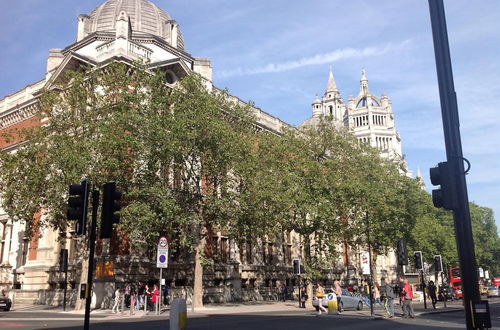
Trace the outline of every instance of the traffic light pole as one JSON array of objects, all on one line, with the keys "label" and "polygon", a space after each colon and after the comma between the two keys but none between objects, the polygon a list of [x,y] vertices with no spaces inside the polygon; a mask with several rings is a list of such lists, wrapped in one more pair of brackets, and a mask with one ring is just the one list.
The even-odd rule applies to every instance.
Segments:
[{"label": "traffic light pole", "polygon": [[424,309],[427,309],[426,294],[425,292],[426,286],[424,279],[424,271],[422,268],[421,273],[421,285],[423,293],[424,305]]},{"label": "traffic light pole", "polygon": [[299,306],[299,310],[302,306],[301,299],[302,298],[301,295],[301,277],[299,273],[298,275],[298,294]]},{"label": "traffic light pole", "polygon": [[89,330],[90,316],[90,312],[92,297],[93,278],[94,264],[95,245],[96,237],[97,215],[99,202],[99,190],[92,190],[92,221],[90,229],[89,244],[89,260],[87,282],[87,288],[85,309],[84,330]]},{"label": "traffic light pole", "polygon": [[464,162],[462,150],[457,102],[454,86],[446,24],[443,0],[429,0],[429,4],[439,88],[447,161],[452,179],[451,193],[455,194],[458,204],[457,208],[453,210],[457,246],[463,285],[463,298],[465,309],[467,329],[477,329],[478,327],[475,323],[473,309],[475,308],[473,304],[480,302],[480,296],[478,282],[477,266],[475,256],[465,175]]}]

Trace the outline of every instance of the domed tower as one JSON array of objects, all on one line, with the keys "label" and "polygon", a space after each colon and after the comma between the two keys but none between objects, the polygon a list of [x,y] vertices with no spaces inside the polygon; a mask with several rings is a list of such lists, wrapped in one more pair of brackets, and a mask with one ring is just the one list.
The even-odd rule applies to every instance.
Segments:
[{"label": "domed tower", "polygon": [[197,72],[211,83],[212,77],[212,70],[209,58],[194,58],[185,51],[184,39],[177,22],[170,17],[166,12],[148,0],[107,0],[87,14],[78,15],[78,29],[76,42],[63,50],[55,49],[51,50],[49,54],[46,79],[48,81],[56,79],[60,72],[67,68],[72,69],[79,65],[95,66],[116,59],[127,62],[141,62],[152,68],[159,68],[165,72],[166,82],[174,85],[178,80],[192,71]]},{"label": "domed tower", "polygon": [[142,34],[146,36],[151,35],[160,37],[173,47],[184,50],[184,41],[178,25],[167,13],[152,3],[146,0],[108,0],[91,11],[90,15],[80,15],[78,18],[78,25],[77,42],[91,34],[97,32],[103,32],[111,34],[118,33],[121,28],[120,21],[125,16],[128,21],[127,25],[134,34],[138,35]]},{"label": "domed tower", "polygon": [[392,159],[402,159],[401,146],[401,140],[399,134],[395,129],[394,116],[392,109],[392,105],[387,95],[383,94],[378,98],[370,92],[368,85],[368,80],[364,68],[361,75],[359,93],[357,97],[349,100],[347,124],[349,128],[360,141],[368,143],[372,146],[379,149],[382,156]]}]

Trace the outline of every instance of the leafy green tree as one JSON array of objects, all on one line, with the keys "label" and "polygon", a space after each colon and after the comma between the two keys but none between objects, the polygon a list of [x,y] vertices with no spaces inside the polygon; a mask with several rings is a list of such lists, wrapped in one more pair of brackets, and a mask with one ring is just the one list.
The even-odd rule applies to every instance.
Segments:
[{"label": "leafy green tree", "polygon": [[[238,204],[235,183],[237,163],[245,160],[248,145],[246,137],[252,134],[252,119],[247,108],[232,100],[225,91],[209,90],[199,76],[189,75],[180,82],[178,88],[172,89],[165,84],[163,73],[147,71],[139,65],[132,66],[114,63],[104,67],[78,72],[70,72],[52,89],[44,92],[40,100],[40,110],[37,115],[43,125],[26,130],[13,132],[11,136],[22,140],[15,152],[2,151],[0,155],[0,181],[3,207],[13,219],[26,222],[27,228],[36,230],[35,226],[49,226],[58,230],[63,238],[69,225],[65,217],[67,186],[86,176],[96,188],[109,181],[116,181],[123,192],[123,207],[121,226],[133,245],[154,246],[159,234],[174,233],[173,249],[194,247],[195,257],[195,306],[202,304],[202,264],[204,239],[209,227],[222,228],[228,225],[231,210]],[[44,215],[39,222],[33,221],[33,214],[40,209]]]},{"label": "leafy green tree", "polygon": [[478,206],[477,204],[471,202],[469,205],[472,224],[474,242],[477,265],[485,270],[489,270],[490,274],[493,276],[500,273],[500,240],[494,218],[492,209],[490,208]]}]

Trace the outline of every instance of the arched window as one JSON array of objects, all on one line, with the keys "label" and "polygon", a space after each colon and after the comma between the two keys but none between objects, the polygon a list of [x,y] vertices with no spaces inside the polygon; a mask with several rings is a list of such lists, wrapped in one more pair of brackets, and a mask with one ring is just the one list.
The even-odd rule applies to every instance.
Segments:
[{"label": "arched window", "polygon": [[332,116],[333,116],[333,106],[330,105],[329,108],[329,115]]},{"label": "arched window", "polygon": [[167,71],[166,73],[165,71],[165,79],[167,83],[171,84],[175,83],[176,79],[177,80],[175,75],[171,71]]}]

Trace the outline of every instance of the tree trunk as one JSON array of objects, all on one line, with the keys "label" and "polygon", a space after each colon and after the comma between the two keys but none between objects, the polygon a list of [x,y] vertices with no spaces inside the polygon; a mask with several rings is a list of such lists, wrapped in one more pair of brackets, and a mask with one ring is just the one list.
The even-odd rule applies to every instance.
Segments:
[{"label": "tree trunk", "polygon": [[194,275],[193,295],[192,300],[193,308],[198,308],[203,307],[203,266],[202,262],[203,254],[205,246],[205,239],[200,237],[196,250],[195,256]]},{"label": "tree trunk", "polygon": [[[304,235],[304,259],[306,260],[306,264],[310,266],[311,254],[311,247],[310,238],[308,235]],[[309,275],[305,278],[307,278],[307,287],[306,285],[307,294],[308,298],[306,302],[306,305],[310,305],[312,304],[313,296],[313,281],[312,277]]]}]

